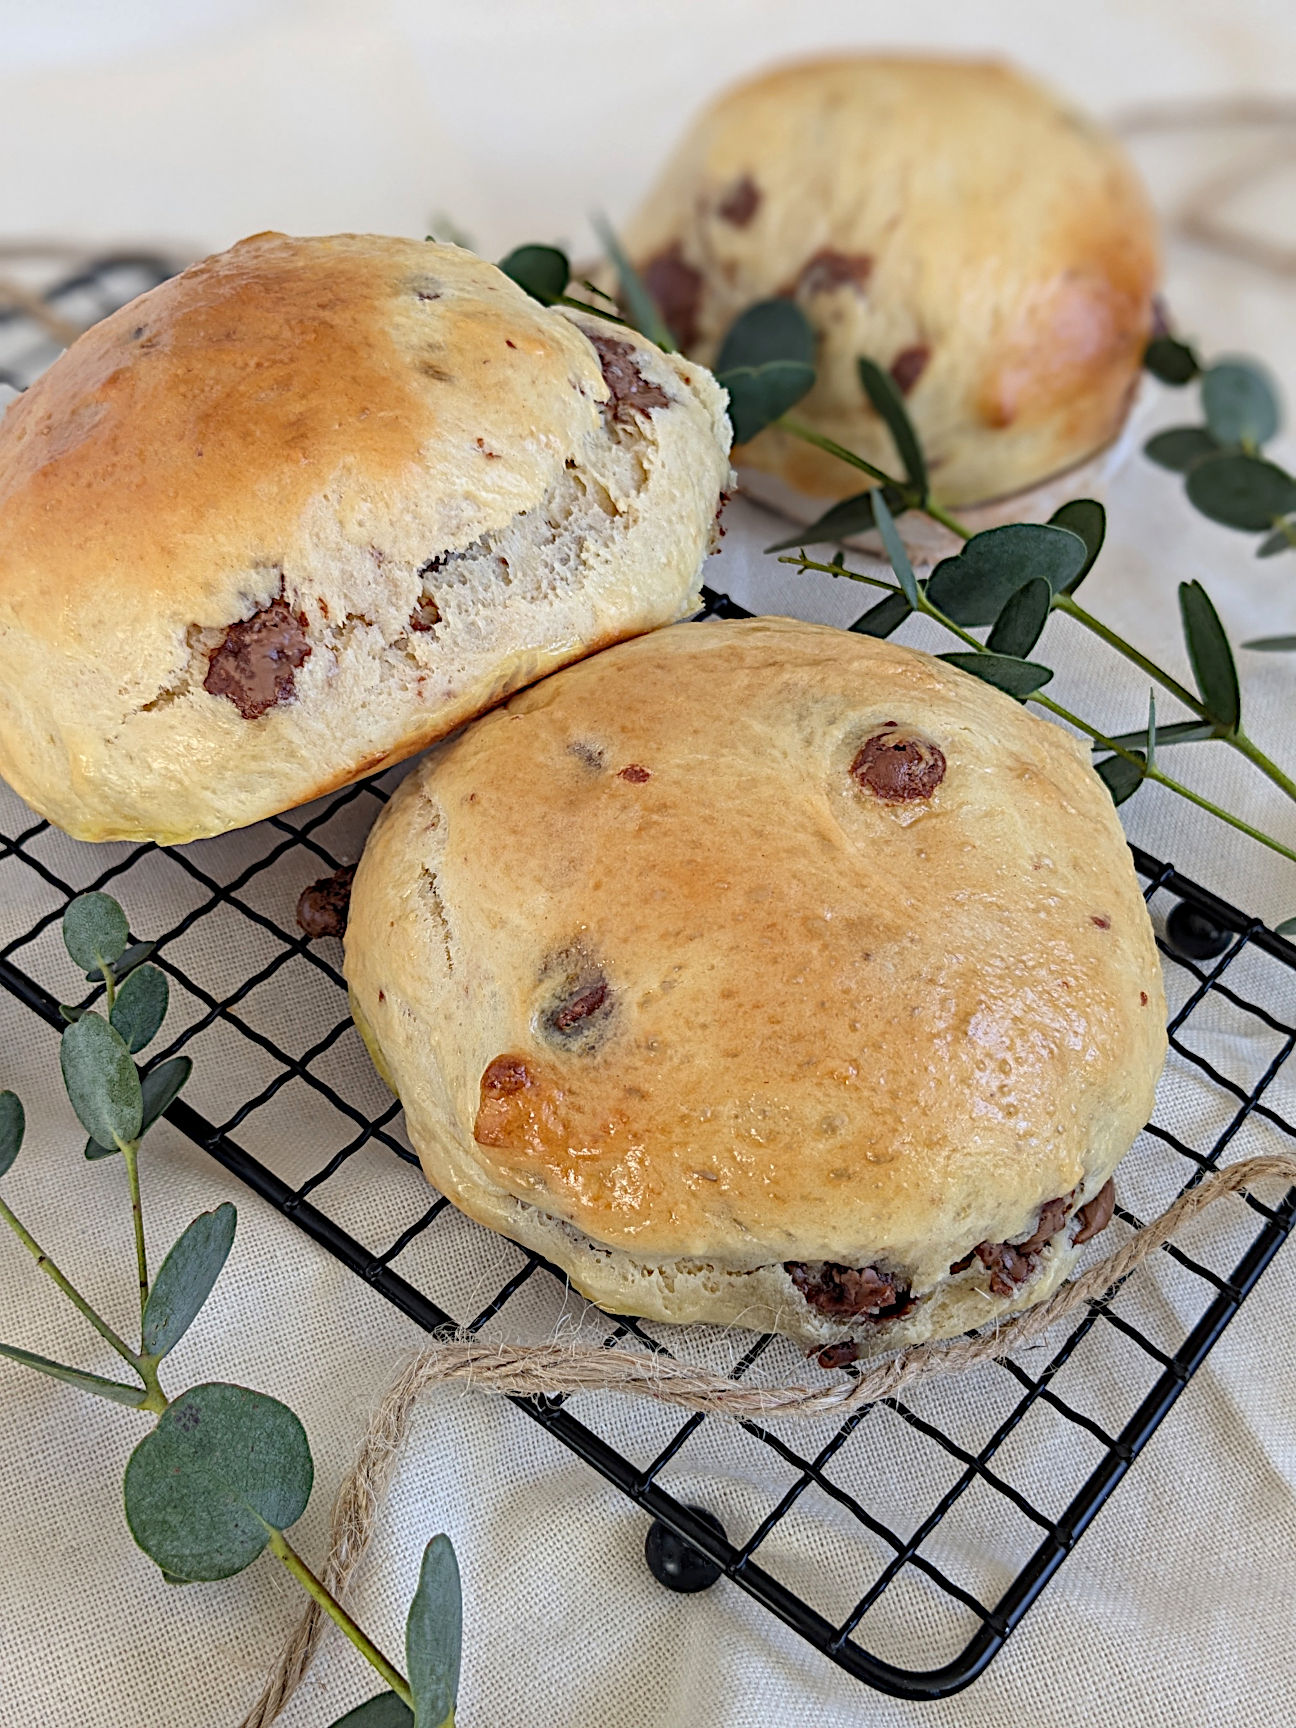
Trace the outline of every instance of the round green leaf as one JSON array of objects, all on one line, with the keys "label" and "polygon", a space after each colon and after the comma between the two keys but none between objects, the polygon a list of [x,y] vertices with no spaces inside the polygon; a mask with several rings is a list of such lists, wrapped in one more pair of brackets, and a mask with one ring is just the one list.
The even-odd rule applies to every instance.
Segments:
[{"label": "round green leaf", "polygon": [[167,977],[153,965],[142,965],[129,974],[119,988],[109,1017],[111,1025],[118,1031],[132,1054],[139,1052],[153,1039],[165,1018],[169,997]]},{"label": "round green leaf", "polygon": [[1189,346],[1168,335],[1161,335],[1150,341],[1144,355],[1144,367],[1162,382],[1174,386],[1186,385],[1199,371],[1197,359]]},{"label": "round green leaf", "polygon": [[139,1073],[121,1036],[96,1012],[87,1012],[64,1032],[60,1049],[60,1060],[66,1091],[79,1120],[98,1144],[111,1148],[118,1141],[134,1141],[141,1132],[143,1106]]},{"label": "round green leaf", "polygon": [[987,638],[987,648],[994,653],[1024,659],[1034,647],[1043,631],[1052,604],[1052,590],[1042,577],[1034,577],[1010,596]]},{"label": "round green leaf", "polygon": [[910,616],[912,609],[902,593],[890,593],[849,626],[850,631],[880,639],[888,637]]},{"label": "round green leaf", "polygon": [[136,1543],[165,1571],[182,1580],[213,1580],[231,1576],[249,1565],[264,1549],[271,1529],[286,1530],[303,1514],[312,1488],[313,1468],[305,1431],[293,1412],[277,1400],[239,1386],[215,1383],[196,1386],[177,1397],[131,1455],[125,1475],[126,1517]]},{"label": "round green leaf", "polygon": [[813,368],[815,353],[814,332],[804,312],[790,299],[777,298],[756,303],[745,310],[733,323],[722,342],[713,370],[719,375],[737,368],[757,368],[777,362]]},{"label": "round green leaf", "polygon": [[[141,1080],[142,1116],[139,1137],[143,1136],[170,1105],[186,1083],[192,1070],[192,1059],[178,1055],[145,1072]],[[93,1160],[113,1155],[117,1150],[115,1145],[104,1145],[91,1138],[85,1149],[85,1158]]]},{"label": "round green leaf", "polygon": [[1137,762],[1132,762],[1125,757],[1111,756],[1097,765],[1096,771],[1107,786],[1114,803],[1118,806],[1128,799],[1144,781],[1145,766],[1142,754],[1138,752],[1139,758]]},{"label": "round green leaf", "polygon": [[1220,443],[1205,427],[1183,426],[1165,429],[1151,437],[1144,445],[1144,454],[1160,466],[1176,472],[1186,472],[1196,461],[1219,452]]},{"label": "round green leaf", "polygon": [[1276,519],[1296,510],[1296,481],[1280,467],[1261,458],[1237,452],[1225,452],[1199,460],[1187,471],[1186,492],[1193,505],[1211,520],[1245,532],[1260,532],[1270,528]]},{"label": "round green leaf", "polygon": [[566,254],[557,248],[544,245],[528,244],[516,248],[500,261],[498,268],[534,299],[549,306],[565,294],[570,278],[570,265]]},{"label": "round green leaf", "polygon": [[64,914],[62,924],[64,942],[71,957],[82,970],[98,978],[101,965],[114,963],[126,949],[129,934],[127,919],[120,905],[109,895],[98,892],[84,894],[71,901]]},{"label": "round green leaf", "polygon": [[1186,643],[1202,703],[1212,722],[1231,730],[1240,722],[1240,687],[1230,645],[1218,614],[1201,584],[1195,581],[1179,585],[1180,608]]},{"label": "round green leaf", "polygon": [[[119,984],[133,970],[151,956],[156,946],[153,941],[134,943],[127,948],[113,964],[114,975]],[[87,982],[96,983],[101,982],[101,975],[97,970],[86,972]]]},{"label": "round green leaf", "polygon": [[1083,498],[1066,502],[1050,517],[1050,525],[1062,528],[1078,535],[1085,542],[1086,558],[1078,573],[1064,582],[1061,592],[1071,593],[1076,590],[1092,568],[1104,543],[1106,528],[1106,510],[1098,500]]},{"label": "round green leaf", "polygon": [[395,1693],[389,1691],[368,1700],[334,1723],[331,1728],[414,1728],[415,1716]]},{"label": "round green leaf", "polygon": [[25,1130],[25,1114],[23,1106],[17,1095],[10,1090],[0,1091],[0,1176],[6,1174],[12,1166],[21,1148]]},{"label": "round green leaf", "polygon": [[1296,651],[1296,635],[1282,635],[1278,636],[1249,640],[1240,645],[1245,649],[1266,652],[1287,652]]},{"label": "round green leaf", "polygon": [[1284,920],[1273,927],[1275,933],[1289,938],[1296,936],[1296,916]]},{"label": "round green leaf", "polygon": [[1052,670],[1038,663],[990,652],[947,653],[938,657],[943,661],[986,682],[1018,700],[1023,700],[1050,680],[1053,675]]},{"label": "round green leaf", "polygon": [[1267,376],[1253,361],[1225,360],[1211,366],[1203,375],[1201,386],[1202,401],[1210,431],[1222,445],[1263,444],[1275,435],[1281,421],[1276,391]]},{"label": "round green leaf", "polygon": [[211,1212],[201,1214],[184,1230],[162,1263],[147,1298],[142,1321],[142,1350],[145,1355],[163,1357],[179,1342],[209,1296],[233,1244],[237,1220],[236,1208],[226,1201]]},{"label": "round green leaf", "polygon": [[940,561],[927,584],[927,597],[957,623],[967,626],[994,624],[1010,596],[1035,576],[1044,578],[1055,595],[1081,574],[1089,554],[1085,541],[1070,529],[1048,524],[1018,523],[993,528],[973,536],[956,556]]},{"label": "round green leaf", "polygon": [[446,1535],[437,1535],[428,1543],[423,1558],[418,1587],[409,1611],[406,1630],[407,1672],[415,1707],[415,1728],[440,1728],[455,1708],[460,1672],[462,1633],[462,1605],[460,1579],[454,1548]]},{"label": "round green leaf", "polygon": [[793,361],[772,361],[756,367],[737,367],[716,373],[717,380],[729,394],[728,410],[735,445],[745,444],[799,401],[813,386],[816,377],[812,367]]}]

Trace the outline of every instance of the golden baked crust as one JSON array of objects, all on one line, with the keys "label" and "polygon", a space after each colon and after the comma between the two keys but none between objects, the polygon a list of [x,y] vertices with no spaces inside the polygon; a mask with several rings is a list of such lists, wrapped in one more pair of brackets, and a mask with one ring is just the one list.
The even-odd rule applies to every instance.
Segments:
[{"label": "golden baked crust", "polygon": [[949,1272],[977,1244],[1029,1239],[1047,1201],[1068,1197],[1067,1215],[1099,1193],[1149,1113],[1165,1048],[1164,1002],[1150,925],[1112,802],[1076,740],[982,683],[924,654],[825,627],[767,619],[678,626],[601,653],[548,679],[435,749],[403,785],[375,827],[354,881],[345,962],[358,1025],[404,1102],[409,1133],[430,1179],[469,1213],[543,1252],[605,1306],[672,1319],[741,1320],[825,1340],[854,1334],[811,1310],[794,1289],[786,1262],[887,1268],[921,1301],[908,1316],[869,1330],[883,1341],[962,1329],[1048,1289],[1070,1264],[1073,1227],[1056,1224],[1038,1276],[1006,1301],[989,1290],[983,1266]]},{"label": "golden baked crust", "polygon": [[[883,466],[895,467],[894,447],[858,384],[857,357],[868,356],[896,377],[929,457],[936,494],[949,507],[998,499],[1081,462],[1116,437],[1137,383],[1159,267],[1155,217],[1132,167],[1114,138],[1022,74],[994,62],[842,55],[773,70],[723,95],[694,122],[624,235],[629,250],[690,354],[711,363],[723,332],[746,306],[771,296],[793,293],[819,334],[818,383],[796,412],[818,430]],[[739,464],[775,475],[804,495],[839,498],[852,486],[839,460],[773,429],[740,450]]]},{"label": "golden baked crust", "polygon": [[[492,266],[455,247],[369,236],[298,239],[267,233],[201,263],[93,327],[0,421],[0,771],[36,807],[78,837],[184,839],[242,825],[404,757],[526,682],[595,647],[681,617],[690,608],[728,466],[723,397],[705,371],[601,320],[541,308]],[[645,383],[637,406],[613,396],[589,333]]]}]

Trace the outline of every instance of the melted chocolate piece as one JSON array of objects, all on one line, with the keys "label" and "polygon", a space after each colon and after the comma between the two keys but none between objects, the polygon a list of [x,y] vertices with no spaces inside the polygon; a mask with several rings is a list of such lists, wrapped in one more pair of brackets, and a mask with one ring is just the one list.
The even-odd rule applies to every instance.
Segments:
[{"label": "melted chocolate piece", "polygon": [[669,406],[670,400],[659,386],[645,379],[635,363],[635,351],[631,344],[602,334],[587,332],[586,336],[598,354],[601,370],[610,392],[610,404],[612,419],[624,423],[632,410],[646,416],[652,407]]},{"label": "melted chocolate piece", "polygon": [[1115,1200],[1114,1180],[1109,1179],[1096,1196],[1079,1210],[1078,1217],[1082,1226],[1073,1239],[1076,1245],[1086,1242],[1106,1228],[1113,1216]]},{"label": "melted chocolate piece", "polygon": [[840,1320],[858,1318],[881,1319],[898,1317],[913,1307],[907,1287],[873,1267],[853,1268],[829,1262],[808,1263],[788,1261],[785,1266],[794,1286],[810,1306],[831,1319]]},{"label": "melted chocolate piece", "polygon": [[867,789],[887,803],[929,799],[943,779],[946,769],[946,760],[941,750],[931,741],[896,730],[883,732],[867,740],[851,763],[850,774],[859,786]]},{"label": "melted chocolate piece", "polygon": [[229,698],[244,719],[255,719],[274,706],[290,702],[295,698],[294,672],[313,652],[306,638],[306,617],[293,612],[281,596],[246,620],[229,625],[219,646],[211,654],[203,686],[211,695]]},{"label": "melted chocolate piece", "polygon": [[803,266],[796,279],[796,291],[812,295],[830,292],[846,285],[862,292],[867,285],[873,266],[873,258],[867,254],[847,254],[825,247],[816,252]]},{"label": "melted chocolate piece", "polygon": [[930,358],[930,348],[925,345],[915,345],[902,350],[897,354],[890,367],[890,374],[902,394],[908,394],[925,370]]},{"label": "melted chocolate piece", "polygon": [[565,1034],[576,1030],[607,1003],[610,987],[606,979],[600,979],[561,1007],[550,1016],[550,1024],[556,1032]]},{"label": "melted chocolate piece", "polygon": [[645,783],[651,779],[651,771],[638,764],[630,764],[618,772],[618,777],[625,781],[635,784]]},{"label": "melted chocolate piece", "polygon": [[730,186],[717,206],[717,214],[726,221],[739,228],[746,227],[752,220],[762,200],[761,191],[749,174],[745,174]]},{"label": "melted chocolate piece", "polygon": [[817,1359],[820,1366],[827,1370],[831,1370],[848,1366],[858,1360],[863,1348],[859,1342],[845,1341],[828,1345],[818,1352]]},{"label": "melted chocolate piece", "polygon": [[330,875],[311,883],[300,895],[296,910],[297,923],[307,936],[314,939],[326,936],[343,936],[347,925],[351,891],[356,865],[344,865]]},{"label": "melted chocolate piece", "polygon": [[982,1242],[968,1255],[950,1266],[951,1276],[965,1270],[976,1257],[990,1271],[989,1286],[992,1293],[1004,1298],[1011,1297],[1037,1270],[1043,1248],[1061,1229],[1069,1214],[1068,1200],[1060,1197],[1045,1202],[1040,1211],[1035,1231],[1026,1241],[1019,1243],[999,1242]]},{"label": "melted chocolate piece", "polygon": [[704,285],[703,275],[684,260],[681,242],[677,241],[640,267],[640,276],[669,330],[683,349],[690,349],[698,338],[698,316]]}]

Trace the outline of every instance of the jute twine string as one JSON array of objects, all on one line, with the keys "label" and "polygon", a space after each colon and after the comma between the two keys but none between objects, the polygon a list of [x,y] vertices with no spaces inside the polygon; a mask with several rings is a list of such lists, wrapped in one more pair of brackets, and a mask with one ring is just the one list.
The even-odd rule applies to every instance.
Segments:
[{"label": "jute twine string", "polygon": [[[665,1356],[559,1343],[532,1345],[450,1340],[426,1346],[403,1367],[372,1415],[353,1466],[340,1487],[332,1513],[330,1549],[322,1580],[332,1595],[342,1601],[368,1546],[417,1403],[430,1389],[459,1381],[493,1394],[536,1395],[621,1392],[696,1411],[735,1418],[842,1416],[926,1378],[955,1373],[1009,1355],[1111,1288],[1166,1244],[1176,1232],[1220,1199],[1261,1182],[1296,1183],[1296,1153],[1256,1156],[1209,1175],[1111,1253],[1039,1304],[989,1331],[953,1341],[914,1345],[820,1388],[801,1385],[765,1386],[738,1382]],[[260,1697],[241,1728],[269,1728],[306,1675],[328,1621],[313,1601],[291,1634]]]}]

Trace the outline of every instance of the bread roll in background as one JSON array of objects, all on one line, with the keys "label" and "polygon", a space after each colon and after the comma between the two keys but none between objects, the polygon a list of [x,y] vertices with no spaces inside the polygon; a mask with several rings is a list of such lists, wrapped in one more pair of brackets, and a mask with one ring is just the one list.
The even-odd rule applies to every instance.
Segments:
[{"label": "bread roll in background", "polygon": [[[1155,216],[1134,170],[1114,137],[1023,74],[993,62],[877,56],[843,56],[775,69],[721,96],[690,127],[622,238],[685,352],[710,363],[734,318],[758,300],[790,295],[804,309],[818,337],[818,382],[794,412],[809,425],[892,472],[898,467],[893,443],[860,386],[856,360],[864,355],[889,372],[904,397],[929,460],[934,496],[952,509],[1018,496],[1014,509],[971,517],[974,527],[1049,511],[1075,488],[1022,501],[1019,495],[1091,458],[1117,438],[1138,383],[1159,267]],[[736,453],[745,489],[804,519],[868,482],[832,457],[778,430],[767,430]]]},{"label": "bread roll in background", "polygon": [[407,757],[528,682],[592,650],[689,613],[729,472],[724,396],[704,369],[596,317],[541,308],[493,266],[454,246],[359,235],[301,239],[265,233],[202,262],[94,326],[9,409],[0,425],[0,771],[33,807],[78,838],[184,840],[251,823]]},{"label": "bread roll in background", "polygon": [[399,789],[373,830],[354,881],[344,960],[358,1026],[404,1105],[408,1131],[430,1180],[463,1210],[563,1267],[579,1290],[615,1312],[779,1330],[835,1351],[830,1361],[967,1330],[1048,1294],[1110,1213],[1112,1172],[1149,1115],[1166,1046],[1162,984],[1150,922],[1111,799],[1077,740],[983,683],[923,653],[826,627],[770,617],[750,622],[683,624],[605,651],[547,679],[433,750]]}]

